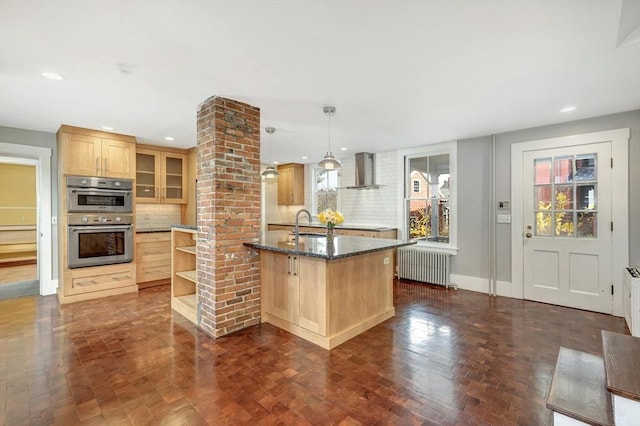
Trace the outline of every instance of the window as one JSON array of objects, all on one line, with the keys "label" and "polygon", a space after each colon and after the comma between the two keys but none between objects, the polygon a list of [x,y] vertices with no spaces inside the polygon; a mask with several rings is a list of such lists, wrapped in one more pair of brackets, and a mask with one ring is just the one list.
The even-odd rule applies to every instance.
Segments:
[{"label": "window", "polygon": [[404,227],[404,237],[413,240],[417,240],[420,245],[427,245],[437,247],[444,250],[457,250],[455,233],[456,225],[456,215],[455,208],[456,204],[455,177],[457,151],[455,142],[450,142],[404,151],[399,159],[405,164],[401,169],[404,186],[402,217],[401,223]]},{"label": "window", "polygon": [[334,170],[314,169],[314,204],[315,202],[314,211],[317,214],[329,208],[335,211],[338,210],[338,189],[340,179],[338,170]]}]

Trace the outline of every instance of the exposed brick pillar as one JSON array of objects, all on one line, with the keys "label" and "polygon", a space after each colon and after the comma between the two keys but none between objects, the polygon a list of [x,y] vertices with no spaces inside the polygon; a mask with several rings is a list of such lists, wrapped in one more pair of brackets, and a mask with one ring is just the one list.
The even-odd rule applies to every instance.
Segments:
[{"label": "exposed brick pillar", "polygon": [[217,337],[260,323],[260,259],[242,244],[260,236],[261,217],[260,150],[260,109],[250,105],[232,100],[214,96],[203,102],[198,111],[197,122],[197,215],[198,237],[197,246],[198,268],[198,327],[213,337]]}]

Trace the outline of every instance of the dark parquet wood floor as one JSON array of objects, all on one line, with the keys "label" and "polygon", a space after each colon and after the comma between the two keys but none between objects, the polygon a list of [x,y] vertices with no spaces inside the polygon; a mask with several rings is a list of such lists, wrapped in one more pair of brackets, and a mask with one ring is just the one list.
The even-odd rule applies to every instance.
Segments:
[{"label": "dark parquet wood floor", "polygon": [[215,341],[195,328],[185,319],[170,311],[168,286],[148,288],[132,295],[124,295],[59,307],[55,296],[37,297],[0,301],[0,423],[8,425],[100,425],[157,424],[182,425],[271,424],[294,425],[383,425],[470,425],[552,425],[552,414],[544,405],[560,345],[602,355],[600,329],[628,333],[622,318],[464,291],[457,291],[411,283],[395,283],[395,317],[329,352],[265,323]]}]

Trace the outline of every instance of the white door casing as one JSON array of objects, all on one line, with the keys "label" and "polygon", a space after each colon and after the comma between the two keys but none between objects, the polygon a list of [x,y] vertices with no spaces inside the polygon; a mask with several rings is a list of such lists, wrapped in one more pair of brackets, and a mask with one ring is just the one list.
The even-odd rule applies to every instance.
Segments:
[{"label": "white door casing", "polygon": [[37,254],[38,276],[40,283],[40,296],[55,294],[57,287],[57,281],[52,278],[52,237],[51,214],[51,149],[47,148],[0,142],[0,156],[5,156],[15,161],[20,158],[34,160],[37,172],[37,212],[38,216],[37,231]]},{"label": "white door casing", "polygon": [[611,265],[612,233],[610,229],[611,213],[611,142],[523,152],[523,222],[525,226],[523,244],[523,277],[524,299],[610,314],[612,310],[612,269]]},{"label": "white door casing", "polygon": [[[525,174],[525,152],[603,143],[610,143],[613,161],[613,169],[611,169],[611,220],[614,230],[611,234],[611,258],[608,262],[614,290],[612,313],[619,316],[623,314],[622,296],[623,272],[628,263],[629,246],[628,232],[628,143],[630,132],[628,128],[554,138],[511,144],[511,189],[512,211],[511,241],[512,261],[511,282],[511,297],[523,299],[525,295],[524,283],[525,263],[525,235],[527,231],[525,221],[523,188],[527,178]],[[587,257],[575,256],[574,261],[578,264],[586,262]]]}]

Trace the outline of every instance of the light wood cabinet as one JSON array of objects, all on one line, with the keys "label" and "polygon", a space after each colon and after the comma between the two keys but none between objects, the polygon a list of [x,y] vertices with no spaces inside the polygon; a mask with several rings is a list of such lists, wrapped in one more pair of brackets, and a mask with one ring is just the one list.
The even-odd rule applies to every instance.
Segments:
[{"label": "light wood cabinet", "polygon": [[296,163],[286,163],[278,166],[278,205],[304,205],[304,165]]},{"label": "light wood cabinet", "polygon": [[59,288],[58,296],[61,303],[68,303],[92,299],[137,291],[136,278],[136,267],[134,263],[125,263],[113,265],[91,267],[89,268],[67,269],[62,273],[63,278],[62,289]]},{"label": "light wood cabinet", "polygon": [[193,323],[197,325],[197,283],[196,260],[196,246],[197,230],[179,228],[172,228],[171,233],[171,308],[188,319]]},{"label": "light wood cabinet", "polygon": [[264,309],[267,313],[312,332],[324,336],[326,335],[326,321],[325,274],[325,262],[314,258],[275,253],[262,252],[262,268],[270,273],[263,274],[264,302]]},{"label": "light wood cabinet", "polygon": [[393,316],[395,312],[393,305],[393,274],[391,258],[395,249],[381,251],[332,260],[265,250],[260,251],[262,301],[261,310],[262,320],[288,331],[326,349],[330,349]]},{"label": "light wood cabinet", "polygon": [[143,203],[164,203],[185,204],[187,200],[187,155],[182,153],[137,147],[136,152],[136,201]]},{"label": "light wood cabinet", "polygon": [[136,278],[139,289],[145,288],[158,285],[169,284],[171,276],[171,232],[155,232],[153,233],[136,233],[136,240],[135,248],[137,268],[136,269]]},{"label": "light wood cabinet", "polygon": [[68,175],[96,176],[131,179],[135,178],[135,137],[114,134],[62,125],[58,133],[59,155],[61,159],[61,174]]}]

